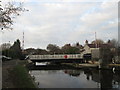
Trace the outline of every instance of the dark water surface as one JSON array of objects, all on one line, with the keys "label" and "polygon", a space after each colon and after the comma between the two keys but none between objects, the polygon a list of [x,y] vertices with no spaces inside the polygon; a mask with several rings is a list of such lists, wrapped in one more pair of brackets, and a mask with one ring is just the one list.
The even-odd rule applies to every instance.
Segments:
[{"label": "dark water surface", "polygon": [[71,69],[73,70],[66,69],[68,70],[31,70],[30,72],[31,76],[34,76],[35,78],[35,82],[39,83],[38,87],[41,88],[118,88],[116,89],[120,90],[120,71],[101,70],[92,69],[88,69],[82,70],[84,69],[76,70]]}]

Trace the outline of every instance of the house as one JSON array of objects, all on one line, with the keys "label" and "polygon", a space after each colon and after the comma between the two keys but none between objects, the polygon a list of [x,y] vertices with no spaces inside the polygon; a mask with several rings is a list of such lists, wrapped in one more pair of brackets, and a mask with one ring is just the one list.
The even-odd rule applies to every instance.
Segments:
[{"label": "house", "polygon": [[86,55],[91,55],[91,59],[99,59],[100,57],[100,48],[105,47],[110,47],[112,51],[113,50],[115,49],[113,48],[112,44],[109,43],[105,44],[89,44],[87,40],[85,42],[83,54]]}]

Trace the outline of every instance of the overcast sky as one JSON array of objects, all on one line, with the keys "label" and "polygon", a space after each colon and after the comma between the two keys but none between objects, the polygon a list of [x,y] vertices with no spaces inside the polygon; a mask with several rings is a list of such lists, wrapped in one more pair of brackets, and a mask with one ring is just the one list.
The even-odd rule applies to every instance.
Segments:
[{"label": "overcast sky", "polygon": [[[23,30],[25,33],[25,48],[31,47],[40,48],[46,48],[46,47],[49,43],[53,44],[57,44],[58,46],[62,46],[67,43],[71,43],[72,44],[78,42],[83,45],[84,45],[85,40],[88,40],[90,42],[94,40],[95,40],[95,31],[97,34],[97,38],[102,39],[105,41],[109,39],[114,39],[112,38],[118,39],[118,0],[92,0],[92,2],[89,1],[91,0],[35,0],[22,0],[20,1],[24,1],[24,7],[30,11],[21,13],[21,16],[18,17],[14,20],[15,22],[13,26],[14,29],[11,31],[5,31],[2,35],[2,41],[3,43],[11,41],[9,42],[13,43],[16,39],[20,39],[22,43],[22,36]],[[5,4],[5,1],[9,1],[7,0],[4,1]]]}]

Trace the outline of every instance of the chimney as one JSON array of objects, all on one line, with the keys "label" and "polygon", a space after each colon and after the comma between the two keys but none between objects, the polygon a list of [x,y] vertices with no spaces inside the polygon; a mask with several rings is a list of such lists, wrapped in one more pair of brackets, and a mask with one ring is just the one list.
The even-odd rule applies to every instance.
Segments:
[{"label": "chimney", "polygon": [[87,41],[86,39],[85,44],[88,44],[88,40]]}]

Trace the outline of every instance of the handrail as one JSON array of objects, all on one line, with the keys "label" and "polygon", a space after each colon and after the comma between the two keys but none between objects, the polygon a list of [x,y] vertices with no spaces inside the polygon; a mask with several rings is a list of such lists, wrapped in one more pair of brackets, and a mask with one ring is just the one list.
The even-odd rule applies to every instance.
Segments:
[{"label": "handrail", "polygon": [[57,55],[29,55],[29,59],[36,59],[34,60],[39,59],[40,61],[40,59],[44,60],[42,59],[77,59],[82,58],[81,54],[59,54]]}]

